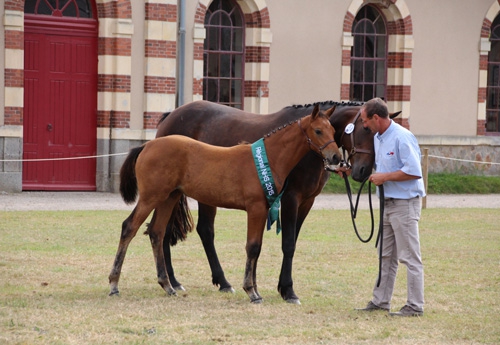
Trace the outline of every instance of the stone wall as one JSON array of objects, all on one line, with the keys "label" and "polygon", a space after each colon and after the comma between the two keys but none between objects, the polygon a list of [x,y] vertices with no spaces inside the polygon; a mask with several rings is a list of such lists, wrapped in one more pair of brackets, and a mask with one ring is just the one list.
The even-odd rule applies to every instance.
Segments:
[{"label": "stone wall", "polygon": [[424,156],[424,149],[428,149],[428,173],[454,173],[466,175],[475,175],[496,176],[500,176],[500,137],[455,137],[419,136],[417,137]]}]

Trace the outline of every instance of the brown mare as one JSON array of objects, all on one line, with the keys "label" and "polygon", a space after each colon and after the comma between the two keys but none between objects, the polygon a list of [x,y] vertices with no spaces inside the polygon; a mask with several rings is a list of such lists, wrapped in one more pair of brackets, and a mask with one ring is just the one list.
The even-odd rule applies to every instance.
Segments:
[{"label": "brown mare", "polygon": [[[151,242],[156,264],[158,282],[169,295],[177,293],[170,283],[164,262],[163,243],[166,228],[173,211],[183,194],[209,205],[247,211],[247,237],[246,250],[247,256],[243,287],[253,303],[260,303],[262,299],[257,290],[256,267],[261,248],[264,229],[267,218],[269,207],[255,167],[250,144],[242,144],[227,148],[214,146],[183,136],[172,135],[153,140],[140,147],[131,150],[120,171],[121,182],[120,191],[125,202],[130,203],[135,202],[138,192],[139,196],[138,203],[128,218],[123,222],[121,236],[116,256],[109,278],[111,295],[118,293],[118,283],[122,266],[128,245],[150,213],[154,210],[153,217],[147,229]],[[330,163],[338,164],[341,155],[334,139],[335,132],[329,121],[329,116],[333,113],[334,107],[324,113],[316,106],[311,115],[285,125],[266,137],[264,143],[277,191],[281,191],[288,175],[294,166],[311,150]]]},{"label": "brown mare", "polygon": [[[347,153],[344,158],[352,165],[351,177],[357,181],[362,181],[371,174],[374,160],[373,149],[373,134],[363,128],[361,121],[357,115],[362,103],[344,103],[328,101],[302,106],[292,106],[286,107],[275,113],[267,115],[252,114],[233,108],[205,101],[197,101],[181,106],[170,113],[166,113],[158,126],[157,137],[175,134],[181,134],[216,146],[232,146],[241,141],[253,142],[284,122],[293,121],[310,113],[314,105],[318,104],[323,111],[334,106],[337,107],[329,119],[335,130],[335,139],[338,146],[343,148]],[[279,277],[278,290],[287,302],[300,304],[299,299],[293,290],[292,265],[296,244],[301,227],[313,204],[316,196],[321,192],[330,175],[324,168],[323,160],[313,153],[308,153],[291,172],[288,178],[288,183],[281,200],[282,249],[283,255],[281,272]],[[220,291],[235,291],[226,279],[214,245],[214,222],[217,208],[199,202],[197,230],[203,244],[211,270],[213,284],[220,287]],[[164,243],[164,251],[167,269],[171,283],[177,290],[183,290],[182,284],[177,281],[172,267],[170,246],[185,238],[186,227],[169,225]],[[185,198],[181,198],[179,212],[186,212],[187,205]],[[354,123],[354,130],[350,135],[344,132],[349,123]]]}]

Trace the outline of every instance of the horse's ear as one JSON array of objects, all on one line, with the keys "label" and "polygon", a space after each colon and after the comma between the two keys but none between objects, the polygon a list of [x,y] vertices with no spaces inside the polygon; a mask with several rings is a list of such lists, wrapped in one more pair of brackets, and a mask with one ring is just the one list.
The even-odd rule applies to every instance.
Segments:
[{"label": "horse's ear", "polygon": [[336,105],[335,105],[329,109],[325,112],[325,116],[326,114],[328,118],[332,115],[336,108]]},{"label": "horse's ear", "polygon": [[395,118],[403,112],[401,111],[397,111],[399,112],[390,113],[389,115],[391,119],[394,119]]},{"label": "horse's ear", "polygon": [[320,110],[319,109],[319,104],[315,104],[312,114],[312,119],[314,120],[318,115]]}]

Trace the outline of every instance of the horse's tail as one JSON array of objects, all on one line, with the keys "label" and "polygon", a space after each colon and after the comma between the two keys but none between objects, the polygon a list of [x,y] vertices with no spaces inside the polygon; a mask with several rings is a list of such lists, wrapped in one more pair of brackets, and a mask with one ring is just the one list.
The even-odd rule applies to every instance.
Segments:
[{"label": "horse's tail", "polygon": [[172,246],[176,245],[178,241],[183,241],[186,239],[188,232],[192,231],[194,223],[189,207],[187,200],[186,195],[183,194],[179,201],[177,206],[174,210],[169,224],[171,232],[170,233],[170,245]]},{"label": "horse's tail", "polygon": [[137,158],[144,148],[144,145],[139,147],[134,148],[130,151],[121,168],[120,173],[120,193],[125,203],[130,204],[136,201],[137,193],[137,179],[135,173],[135,166]]},{"label": "horse's tail", "polygon": [[167,112],[163,113],[157,124],[157,127],[162,123],[171,112]]}]

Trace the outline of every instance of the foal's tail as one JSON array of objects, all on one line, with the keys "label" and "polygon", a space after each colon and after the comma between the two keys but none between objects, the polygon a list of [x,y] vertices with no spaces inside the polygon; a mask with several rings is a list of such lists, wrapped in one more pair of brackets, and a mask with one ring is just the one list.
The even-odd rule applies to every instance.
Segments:
[{"label": "foal's tail", "polygon": [[169,225],[171,231],[166,233],[170,233],[170,237],[169,241],[171,246],[176,245],[178,241],[183,241],[187,238],[187,234],[192,231],[194,226],[194,222],[188,204],[186,195],[183,194],[180,199],[173,211]]},{"label": "foal's tail", "polygon": [[139,147],[133,148],[128,155],[123,164],[120,171],[120,193],[124,201],[128,204],[135,202],[137,195],[137,179],[135,175],[135,166],[137,158],[144,148],[144,145]]}]

